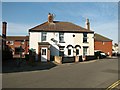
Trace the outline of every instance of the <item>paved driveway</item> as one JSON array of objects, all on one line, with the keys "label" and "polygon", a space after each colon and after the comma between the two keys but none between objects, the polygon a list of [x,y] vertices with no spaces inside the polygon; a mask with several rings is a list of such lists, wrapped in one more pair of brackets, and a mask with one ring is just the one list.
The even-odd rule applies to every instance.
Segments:
[{"label": "paved driveway", "polygon": [[118,80],[118,60],[116,59],[100,59],[102,60],[92,61],[76,63],[68,63],[56,66],[50,69],[41,70],[31,71],[22,72],[10,73],[4,73],[3,76],[3,88],[106,88],[114,82]]}]

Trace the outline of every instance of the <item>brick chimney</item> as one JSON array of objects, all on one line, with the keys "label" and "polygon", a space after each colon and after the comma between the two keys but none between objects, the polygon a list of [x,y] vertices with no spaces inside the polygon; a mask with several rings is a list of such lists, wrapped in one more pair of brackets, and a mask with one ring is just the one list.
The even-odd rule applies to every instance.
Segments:
[{"label": "brick chimney", "polygon": [[53,18],[54,18],[53,14],[49,13],[48,16],[48,21],[49,23],[53,22]]},{"label": "brick chimney", "polygon": [[6,46],[6,35],[7,23],[6,22],[2,22],[2,49],[5,50]]},{"label": "brick chimney", "polygon": [[90,30],[90,24],[89,19],[86,19],[86,29]]},{"label": "brick chimney", "polygon": [[6,39],[6,35],[7,23],[5,22],[3,22],[2,27],[2,36],[5,40]]}]

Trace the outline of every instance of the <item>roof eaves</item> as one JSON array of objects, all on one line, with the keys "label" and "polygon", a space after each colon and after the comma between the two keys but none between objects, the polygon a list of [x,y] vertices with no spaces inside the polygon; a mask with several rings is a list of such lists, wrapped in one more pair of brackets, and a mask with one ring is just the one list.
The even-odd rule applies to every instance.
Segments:
[{"label": "roof eaves", "polygon": [[46,23],[47,23],[47,21],[43,23],[35,26],[35,27],[29,29],[29,30],[33,30],[33,29]]},{"label": "roof eaves", "polygon": [[75,30],[31,30],[33,29],[29,30],[29,32],[68,32],[81,33],[85,32],[90,33],[94,33],[94,31],[85,31],[81,30],[83,31]]},{"label": "roof eaves", "polygon": [[96,40],[95,38],[95,41],[105,42],[109,42],[114,40]]}]

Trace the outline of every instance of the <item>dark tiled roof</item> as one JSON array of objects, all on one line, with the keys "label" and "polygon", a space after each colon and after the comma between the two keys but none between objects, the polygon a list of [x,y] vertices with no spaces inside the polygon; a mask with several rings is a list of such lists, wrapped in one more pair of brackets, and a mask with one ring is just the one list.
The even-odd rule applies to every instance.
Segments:
[{"label": "dark tiled roof", "polygon": [[25,40],[29,40],[29,36],[7,36],[6,39],[8,41],[20,41]]},{"label": "dark tiled roof", "polygon": [[95,41],[112,41],[112,40],[99,34],[95,33]]},{"label": "dark tiled roof", "polygon": [[50,32],[54,31],[59,32],[92,32],[93,34],[93,31],[85,29],[85,28],[79,26],[69,22],[53,21],[55,22],[51,23],[46,22],[35,27],[28,30],[31,32],[34,31],[32,32],[37,31],[46,31]]}]

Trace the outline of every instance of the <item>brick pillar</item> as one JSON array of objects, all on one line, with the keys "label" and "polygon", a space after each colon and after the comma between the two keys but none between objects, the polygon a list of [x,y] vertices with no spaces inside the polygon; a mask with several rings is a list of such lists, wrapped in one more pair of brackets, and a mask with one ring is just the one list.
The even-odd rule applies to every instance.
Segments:
[{"label": "brick pillar", "polygon": [[2,27],[2,35],[5,39],[6,38],[6,34],[7,24],[6,22],[3,22]]},{"label": "brick pillar", "polygon": [[60,56],[55,56],[54,59],[55,62],[59,64],[62,64],[62,57]]},{"label": "brick pillar", "polygon": [[2,24],[2,46],[3,50],[5,50],[6,42],[6,34],[7,24],[8,23],[4,22]]},{"label": "brick pillar", "polygon": [[84,56],[82,58],[84,62],[86,60],[86,56]]},{"label": "brick pillar", "polygon": [[79,56],[75,56],[75,62],[79,62]]},{"label": "brick pillar", "polygon": [[49,63],[50,60],[50,48],[48,46],[47,55],[47,59]]}]

